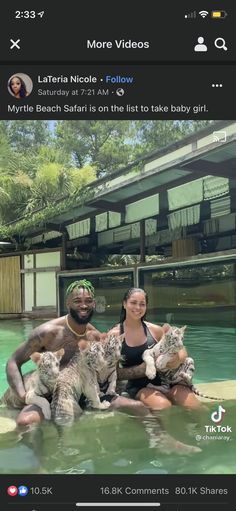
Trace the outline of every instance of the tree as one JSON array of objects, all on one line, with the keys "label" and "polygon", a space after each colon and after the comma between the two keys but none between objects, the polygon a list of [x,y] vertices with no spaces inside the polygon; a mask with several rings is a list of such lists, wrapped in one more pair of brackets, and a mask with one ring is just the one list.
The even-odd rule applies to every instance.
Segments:
[{"label": "tree", "polygon": [[66,152],[71,155],[76,166],[82,167],[86,164],[90,164],[97,167],[97,177],[107,174],[128,164],[131,158],[132,151],[131,136],[132,127],[130,121],[85,121],[81,121],[59,121],[56,126],[56,134],[58,146],[62,147]]},{"label": "tree", "polygon": [[160,120],[152,120],[148,121],[134,121],[134,131],[136,134],[136,144],[133,150],[136,158],[146,155],[149,151],[157,150],[167,146],[198,130],[208,126],[208,125],[214,121],[194,121]]},{"label": "tree", "polygon": [[[61,148],[53,145],[39,145],[38,142],[30,148],[26,149],[29,139],[25,145],[21,154],[16,148],[15,140],[12,148],[12,146],[9,134],[10,130],[17,129],[18,136],[20,133],[27,138],[28,129],[31,125],[28,125],[26,131],[21,131],[19,124],[10,126],[8,121],[0,123],[0,223],[7,223],[18,218],[23,215],[33,211],[35,209],[54,204],[59,199],[69,195],[75,196],[77,191],[87,184],[96,179],[96,173],[94,167],[88,166],[81,168],[76,168],[72,163],[71,155]],[[41,131],[35,129],[35,136]]]},{"label": "tree", "polygon": [[47,163],[40,166],[32,183],[31,190],[31,196],[27,205],[27,211],[32,211],[38,208],[50,205],[62,198],[75,195],[80,189],[96,179],[96,171],[90,166],[86,166],[80,169],[76,168],[66,168],[59,163],[53,162]]},{"label": "tree", "polygon": [[0,173],[3,173],[8,164],[10,157],[11,159],[12,153],[12,148],[11,148],[7,134],[3,121],[1,121],[0,124]]},{"label": "tree", "polygon": [[49,128],[48,121],[32,120],[19,120],[17,121],[6,121],[5,124],[9,142],[12,148],[21,154],[25,154],[27,151],[36,152],[39,147],[44,144],[49,144],[51,139],[51,134]]},{"label": "tree", "polygon": [[0,204],[0,223],[6,223],[11,221],[23,215],[25,211],[28,201],[30,197],[31,193],[32,180],[25,174],[20,172],[18,172],[13,175],[9,174],[0,174],[0,189],[2,189]]}]

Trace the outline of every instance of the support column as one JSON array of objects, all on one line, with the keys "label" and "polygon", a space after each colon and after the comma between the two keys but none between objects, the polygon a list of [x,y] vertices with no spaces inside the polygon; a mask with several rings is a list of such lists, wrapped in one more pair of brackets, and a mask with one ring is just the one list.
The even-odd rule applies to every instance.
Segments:
[{"label": "support column", "polygon": [[140,261],[141,263],[145,263],[145,257],[146,253],[145,244],[145,220],[141,220],[140,223]]},{"label": "support column", "polygon": [[67,244],[67,236],[68,238],[67,232],[62,232],[62,260],[61,262],[62,266],[62,270],[66,270],[66,262]]}]

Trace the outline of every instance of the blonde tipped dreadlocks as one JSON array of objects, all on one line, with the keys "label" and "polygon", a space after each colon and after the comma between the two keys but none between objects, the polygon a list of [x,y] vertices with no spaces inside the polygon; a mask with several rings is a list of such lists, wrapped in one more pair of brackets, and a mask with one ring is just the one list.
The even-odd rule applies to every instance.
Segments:
[{"label": "blonde tipped dreadlocks", "polygon": [[77,289],[82,288],[86,290],[94,297],[95,291],[95,290],[91,282],[85,279],[83,279],[81,280],[72,282],[67,288],[66,291],[66,296],[73,292],[74,289]]}]

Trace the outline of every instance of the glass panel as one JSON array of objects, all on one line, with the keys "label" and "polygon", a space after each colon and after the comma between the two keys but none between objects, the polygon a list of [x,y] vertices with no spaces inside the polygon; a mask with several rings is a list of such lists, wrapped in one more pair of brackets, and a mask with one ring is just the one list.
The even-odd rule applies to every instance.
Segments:
[{"label": "glass panel", "polygon": [[236,326],[236,264],[210,263],[212,264],[190,266],[179,269],[144,269],[140,270],[140,286],[145,288],[148,294],[149,302],[148,308],[150,317],[154,321],[164,321],[182,323],[191,323],[200,324]]},{"label": "glass panel", "polygon": [[108,216],[107,212],[105,212],[95,216],[95,231],[97,232],[106,230],[108,227]]}]

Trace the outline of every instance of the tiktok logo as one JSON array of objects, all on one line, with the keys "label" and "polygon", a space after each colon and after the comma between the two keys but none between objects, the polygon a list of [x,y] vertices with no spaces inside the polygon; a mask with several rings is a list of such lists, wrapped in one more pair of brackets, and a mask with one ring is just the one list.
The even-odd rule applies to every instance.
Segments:
[{"label": "tiktok logo", "polygon": [[211,415],[211,419],[214,423],[218,423],[222,421],[223,416],[226,411],[221,405],[219,405],[217,410],[212,413]]}]

